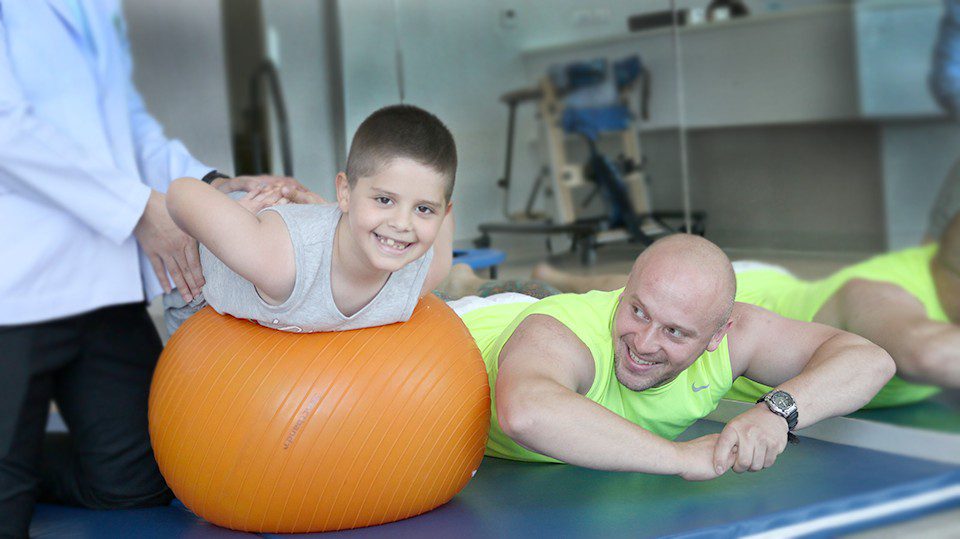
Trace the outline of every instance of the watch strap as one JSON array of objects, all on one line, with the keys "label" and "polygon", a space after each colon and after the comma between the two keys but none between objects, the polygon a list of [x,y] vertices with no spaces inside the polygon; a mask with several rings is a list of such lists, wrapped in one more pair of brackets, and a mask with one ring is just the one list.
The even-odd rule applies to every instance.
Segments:
[{"label": "watch strap", "polygon": [[230,177],[215,170],[212,170],[202,177],[201,179],[204,183],[211,184],[215,180],[221,178],[228,178]]},{"label": "watch strap", "polygon": [[794,404],[794,410],[785,418],[787,422],[788,426],[788,430],[792,432],[795,429],[798,422],[798,411]]}]

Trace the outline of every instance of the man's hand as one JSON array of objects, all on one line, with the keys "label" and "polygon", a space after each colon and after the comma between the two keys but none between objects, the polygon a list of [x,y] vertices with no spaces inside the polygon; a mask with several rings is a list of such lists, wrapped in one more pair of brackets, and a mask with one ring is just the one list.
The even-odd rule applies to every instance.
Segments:
[{"label": "man's hand", "polygon": [[146,207],[133,232],[140,246],[148,257],[164,291],[169,293],[171,288],[167,273],[173,278],[176,287],[185,301],[189,302],[201,291],[204,281],[199,259],[198,242],[182,231],[172,220],[167,210],[164,195],[156,191],[151,191]]},{"label": "man's hand", "polygon": [[787,445],[787,424],[784,419],[770,411],[765,403],[759,403],[751,409],[730,421],[720,434],[713,457],[714,466],[718,474],[733,466],[733,470],[738,473],[746,471],[758,471],[772,466]]},{"label": "man's hand", "polygon": [[281,187],[258,187],[248,192],[243,198],[236,201],[243,207],[255,215],[261,210],[270,206],[286,204],[290,201],[283,196]]},{"label": "man's hand", "polygon": [[723,474],[729,466],[721,470],[714,465],[714,454],[720,434],[710,434],[685,442],[677,442],[681,473],[677,474],[687,481],[703,481],[713,479]]}]

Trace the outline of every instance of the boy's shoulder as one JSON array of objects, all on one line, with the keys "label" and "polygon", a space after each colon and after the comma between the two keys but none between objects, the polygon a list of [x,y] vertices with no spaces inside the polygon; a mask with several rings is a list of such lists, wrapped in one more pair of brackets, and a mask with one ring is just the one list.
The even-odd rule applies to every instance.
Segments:
[{"label": "boy's shoulder", "polygon": [[271,211],[277,213],[284,221],[293,239],[312,243],[319,239],[327,239],[332,238],[332,232],[336,227],[341,215],[338,204],[287,204],[267,208],[261,211]]}]

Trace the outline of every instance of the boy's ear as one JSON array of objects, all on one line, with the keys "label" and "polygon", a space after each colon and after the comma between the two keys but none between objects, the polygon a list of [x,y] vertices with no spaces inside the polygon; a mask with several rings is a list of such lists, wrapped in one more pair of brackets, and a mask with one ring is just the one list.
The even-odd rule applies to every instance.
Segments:
[{"label": "boy's ear", "polygon": [[336,191],[338,204],[342,212],[346,213],[349,208],[350,186],[346,174],[343,172],[339,172],[336,177],[335,184],[336,182]]},{"label": "boy's ear", "polygon": [[450,215],[453,206],[453,202],[451,201],[447,203],[445,212],[444,213],[444,217]]}]

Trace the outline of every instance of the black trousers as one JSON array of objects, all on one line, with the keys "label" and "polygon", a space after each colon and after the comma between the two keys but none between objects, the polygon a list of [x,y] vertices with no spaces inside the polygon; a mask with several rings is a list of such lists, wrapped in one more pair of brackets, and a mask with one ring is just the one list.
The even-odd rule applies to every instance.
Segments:
[{"label": "black trousers", "polygon": [[[173,497],[158,471],[150,443],[147,424],[147,401],[152,374],[163,345],[142,303],[108,307],[73,317],[36,324],[0,327],[0,537],[27,537],[34,504],[41,501],[101,509],[141,507],[168,504]],[[56,402],[70,434],[45,433],[50,401]]]}]

